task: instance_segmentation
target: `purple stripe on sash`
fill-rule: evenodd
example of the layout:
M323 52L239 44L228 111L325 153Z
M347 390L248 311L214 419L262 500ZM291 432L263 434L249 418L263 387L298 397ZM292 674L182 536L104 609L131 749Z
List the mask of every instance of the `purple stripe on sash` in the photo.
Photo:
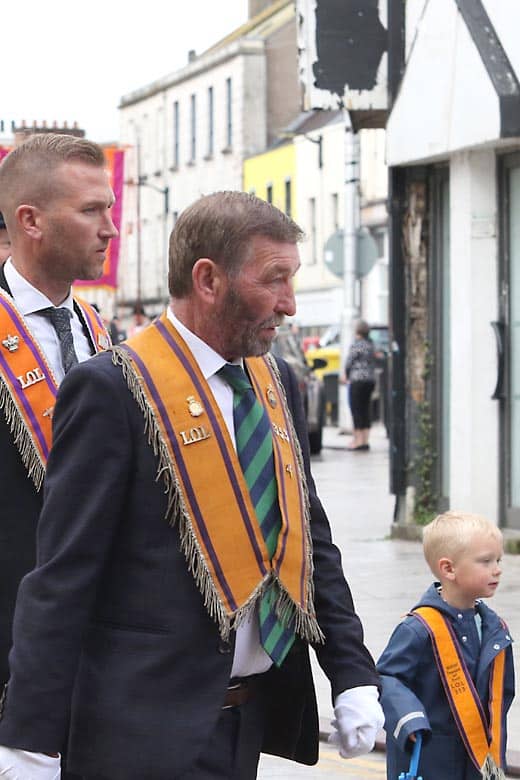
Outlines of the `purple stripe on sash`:
M467 679L481 719L485 731L487 734L487 721L482 704L474 683L469 673L464 659L459 648L457 639L454 630L448 621L443 617L445 623L454 645L458 659Z
M162 400L145 365L135 351L125 344L123 348L132 356L146 382L150 393L156 405L169 440L172 447L178 468L186 488L189 500L193 508L194 517L214 568L217 579L233 611L238 608L214 550L205 526L200 508L193 492L184 461Z
M489 684L488 701L490 702L489 711L490 714L489 733L491 737L491 741L493 741L493 731L494 727L493 716L493 709L491 705L493 701L493 691L495 675L497 674L496 660L499 656L496 656L493 662L490 675ZM502 757L505 752L505 731L502 727L501 721L498 725L500 738L499 750L500 762L500 766L502 766ZM503 691L505 671L505 662L504 664L502 678L500 682ZM503 717L503 713L502 711L498 717ZM505 650L502 650L501 653L505 653ZM502 710L503 708L503 701L502 703Z
M46 378L48 386L55 398L57 394L57 386L51 376L48 376L48 367L34 343L32 334L28 330L23 320L18 315L0 295L0 303L10 316L15 326L25 334L24 338L24 342L29 348L38 364L39 367Z
M262 551L258 545L253 528L232 463L221 431L213 411L212 405L213 401L207 395L204 388L183 353L162 322L158 320L154 324L178 358L189 375L201 398L215 433L225 465L239 508L258 566L263 576L268 572L264 563Z
M87 307L83 305L81 301L74 299L76 303L79 307L83 316L86 325L90 335L91 341L94 346L96 352L98 351L99 345L96 338L94 327L92 321L92 316L95 316L97 320L99 325L104 328L102 324L101 318L92 310L87 310Z
M287 524L282 536L282 543L280 555L278 556L277 571L279 572L285 555L288 535L290 527L290 520L287 503L287 494L283 477L283 460L280 447L276 437L272 435L273 449L275 449L278 457L275 461L278 464L277 469L278 473L277 486L278 497L284 508L283 516L285 517ZM254 386L256 395L260 402L265 407L257 377L250 376ZM272 432L272 423L271 425L271 434ZM282 494L280 496L280 487Z
M276 481L277 485L277 492L278 498L281 502L284 508L283 516L286 521L286 527L283 533L281 551L277 561L277 572L279 573L285 554L290 524L290 519L287 504L287 497L283 475L282 457L280 448L275 436L272 436L273 450L275 447L278 456L275 460L277 467L278 477ZM253 375L248 376L254 385L257 398L265 406L258 381ZM280 486L282 490L282 494L280 497ZM271 433L272 431L272 423L271 425ZM268 419L271 421L268 414Z
M307 566L306 547L306 540L307 536L304 521L305 514L303 505L300 486L298 486L298 492L300 504L301 532L301 542L302 548L301 552L302 558L302 563L300 575L300 603L305 604L306 585L305 574ZM290 430L286 407L282 404L281 408L284 418L286 432ZM293 442L289 441L289 445L292 451L293 463L298 463ZM280 559L280 566L285 553L287 537L284 533L283 549L283 553ZM271 366L265 361L275 384L276 382ZM285 491L284 493L284 502L285 500ZM289 513L287 511L287 518Z
M18 379L13 373L9 365L4 360L0 353L0 362L3 367L3 371L10 381L13 389L17 397L19 402L23 407L41 448L44 459L47 459L49 451L45 437L41 428L40 424L34 414L33 410L23 392Z
M430 636L435 660L456 725L467 752L475 767L480 771L481 767L468 739L464 726L459 716L444 669L433 630L425 618L414 610L411 614L415 616L424 625ZM476 690L474 684L458 646L458 641L454 632L448 621L442 616L441 616L451 637L458 660L477 707L485 735L488 736L488 733L485 716L480 699Z
M19 403L23 407L41 448L44 459L47 459L49 452L46 439L41 427L40 423L36 417L32 408L26 397L18 379L14 374L9 364L0 352L0 359L6 376L8 377L11 384L11 388L16 395ZM24 342L29 348L38 364L38 366L45 377L45 381L54 398L57 394L57 388L51 376L48 375L48 368L39 353L33 342L32 337L28 332L23 322L0 295L0 303L8 313L16 327L25 335Z
M279 497L284 508L284 516L286 520L286 527L284 530L282 537L282 543L280 555L279 554L277 569L279 570L285 556L288 535L290 531L290 517L287 502L287 493L283 476L283 462L280 445L273 435L273 446L276 450L277 454L278 471L279 477L277 481L278 491L282 493Z

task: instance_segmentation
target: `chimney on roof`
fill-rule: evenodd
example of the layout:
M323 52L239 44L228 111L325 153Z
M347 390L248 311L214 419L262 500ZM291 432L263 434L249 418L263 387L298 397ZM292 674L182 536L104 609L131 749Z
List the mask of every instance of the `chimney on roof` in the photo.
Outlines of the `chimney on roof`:
M193 49L192 49L188 51L188 63L189 63L193 62L196 58L196 51Z
M272 5L273 0L248 0L248 18L251 19L265 9Z

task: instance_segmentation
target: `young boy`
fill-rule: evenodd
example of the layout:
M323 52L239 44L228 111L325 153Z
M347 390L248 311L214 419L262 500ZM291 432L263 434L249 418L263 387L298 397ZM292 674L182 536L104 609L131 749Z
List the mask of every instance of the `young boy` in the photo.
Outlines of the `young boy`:
M480 778L503 778L505 769L506 715L514 696L514 675L511 637L505 624L481 599L493 596L499 583L503 548L501 531L486 518L466 513L451 511L437 516L423 531L424 556L437 581L426 592L418 603L393 633L377 665L383 684L381 703L386 717L388 780L397 780L400 773L408 770L415 732L422 731L424 736L419 771L425 780L476 780Z

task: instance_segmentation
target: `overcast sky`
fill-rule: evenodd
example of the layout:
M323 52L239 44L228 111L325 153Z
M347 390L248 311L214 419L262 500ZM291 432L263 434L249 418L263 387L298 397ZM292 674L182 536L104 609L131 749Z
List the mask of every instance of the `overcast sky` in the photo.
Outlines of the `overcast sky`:
M129 0L124 3L120 0L50 0L26 0L19 2L3 2L0 15L2 75L0 79L0 117L8 128L13 119L17 125L24 119L29 123L77 121L90 139L100 142L117 140L119 135L118 104L121 96L185 65L191 48L200 53L247 20L247 0Z

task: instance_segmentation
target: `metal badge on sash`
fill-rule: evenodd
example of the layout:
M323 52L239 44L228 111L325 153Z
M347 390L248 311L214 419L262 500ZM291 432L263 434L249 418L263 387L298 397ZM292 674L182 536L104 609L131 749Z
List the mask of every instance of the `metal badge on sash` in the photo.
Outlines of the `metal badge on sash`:
M38 366L32 369L17 377L18 380L22 389L25 390L31 386L46 379L46 377Z
M104 350L109 348L110 346L110 341L107 335L106 334L99 332L97 338L98 346L102 349Z
M187 400L189 413L193 417L198 417L202 415L204 411L201 403L193 396L188 396L186 400Z
M2 344L9 352L13 352L17 350L19 346L19 336L15 335L8 334L6 338L2 340Z

